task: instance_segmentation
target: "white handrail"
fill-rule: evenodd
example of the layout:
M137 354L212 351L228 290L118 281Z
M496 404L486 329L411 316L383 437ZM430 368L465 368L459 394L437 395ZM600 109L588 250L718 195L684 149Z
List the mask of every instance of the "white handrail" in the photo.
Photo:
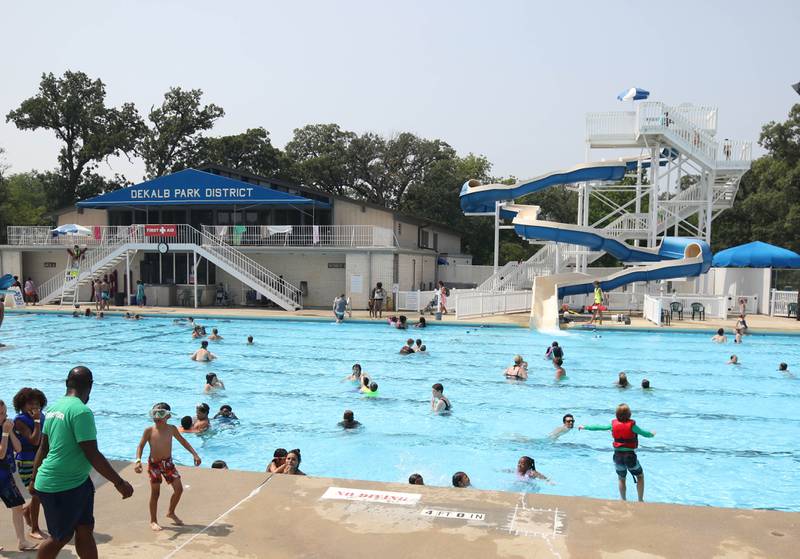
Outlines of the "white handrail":
M335 247L392 247L396 245L392 229L368 225L202 225L202 232L233 246L272 246Z

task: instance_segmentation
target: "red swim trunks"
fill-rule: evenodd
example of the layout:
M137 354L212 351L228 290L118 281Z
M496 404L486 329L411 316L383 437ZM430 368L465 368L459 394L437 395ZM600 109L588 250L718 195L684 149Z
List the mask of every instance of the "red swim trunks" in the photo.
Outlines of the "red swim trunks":
M151 458L148 459L148 473L151 483L162 483L162 477L167 483L171 483L175 480L180 479L180 475L177 470L171 458L164 459L159 461Z

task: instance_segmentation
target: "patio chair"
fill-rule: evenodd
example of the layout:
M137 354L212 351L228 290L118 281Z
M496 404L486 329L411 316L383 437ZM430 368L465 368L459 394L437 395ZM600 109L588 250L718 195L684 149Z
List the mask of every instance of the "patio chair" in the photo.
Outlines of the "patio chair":
M795 302L791 302L793 303L788 303L787 310L787 318L792 316L793 313L796 318L798 314L798 304Z
M676 301L671 303L670 304L670 312L671 318L677 314L679 320L683 320L683 311L684 309L682 303Z
M701 320L705 320L705 310L704 305L698 302L691 303L692 313L692 320L694 320L697 315Z

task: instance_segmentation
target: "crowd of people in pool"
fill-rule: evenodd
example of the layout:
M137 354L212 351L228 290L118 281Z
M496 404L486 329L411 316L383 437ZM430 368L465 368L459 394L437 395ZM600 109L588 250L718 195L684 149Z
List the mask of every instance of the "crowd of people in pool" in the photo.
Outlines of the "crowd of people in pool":
M41 390L29 387L21 388L13 398L14 417L9 419L7 405L0 400L0 497L11 512L19 550L39 549L39 557L56 557L59 551L74 535L76 544L84 549L95 546L92 534L94 489L88 474L92 468L111 482L124 499L133 493L133 487L117 474L97 448L94 417L87 405L93 384L92 372L87 368L79 365L68 372L66 396L47 408L48 399ZM198 403L194 416L181 416L180 426L169 424L173 411L167 402L158 402L150 409L149 416L153 424L145 429L136 450L135 472L145 472L143 461L145 447L149 447L146 469L150 484L149 512L151 529L162 530L158 517L158 505L162 481L173 487L166 515L175 525L184 524L176 512L183 490L180 474L173 461L172 442L177 441L191 456L196 467L203 461L184 435L202 433L211 428L212 422L235 424L238 419L231 405L224 403L212 417L208 403ZM638 437L653 437L656 433L644 429L633 420L630 407L624 403L618 405L611 423L599 425L579 425L578 430L611 431L614 463L620 497L626 499L627 473L633 476L640 502L644 496L644 473L637 457ZM208 350L209 342L221 341L223 337L215 327L210 334L191 318L174 320L175 325L191 327L192 339L201 339L201 347L190 356L192 360L206 362L215 360L217 356ZM302 475L300 449L277 448L266 468L271 474ZM379 397L377 382L356 362L344 380L352 383L364 397ZM453 414L453 405L440 382L431 386L430 411L435 414ZM566 379L564 348L556 340L545 349L544 358L553 363L555 380ZM514 471L521 479L536 479L552 483L546 475L538 471L533 457L525 455L519 458ZM503 372L505 379L522 382L528 378L528 363L518 354ZM207 372L202 392L209 394L225 390L226 386L216 373ZM555 440L575 428L576 418L568 412L562 418L562 424L550 433L549 438ZM359 430L363 425L348 408L337 425L344 430ZM427 353L422 340L409 338L399 352L403 355ZM452 487L463 488L472 486L469 475L462 470L452 475ZM621 371L614 385L621 389L631 388L627 373ZM403 330L408 324L407 317L390 317L389 325ZM738 344L747 331L743 315L735 330ZM424 485L423 475L414 472L408 479L409 484ZM711 339L716 343L727 343L725 331L721 328ZM40 509L44 510L49 536L40 527ZM215 469L228 469L224 460L215 460L210 466ZM787 363L780 363L779 371L790 376ZM641 389L651 390L650 381L642 378ZM254 336L247 336L246 345L254 345ZM422 317L415 327L423 328L427 325ZM739 364L737 356L732 355L729 364ZM27 490L29 497L27 504L20 487Z

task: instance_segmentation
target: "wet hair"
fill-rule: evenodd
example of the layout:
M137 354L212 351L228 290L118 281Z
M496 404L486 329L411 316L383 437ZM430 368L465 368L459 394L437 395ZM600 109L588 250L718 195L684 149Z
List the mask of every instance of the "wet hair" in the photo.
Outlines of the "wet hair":
M230 405L226 404L225 404L220 407L220 411L226 410L230 412L232 412L232 408Z
M515 355L513 360L515 364L519 365L520 364L523 362L523 358L521 355L517 354L518 355Z
M180 421L182 427L186 430L187 430L191 429L192 425L193 422L192 417L187 415L188 416L183 416Z
M206 380L207 384L212 385L213 385L213 381L218 378L216 374L216 373L211 372L206 374Z
M212 331L213 334L218 334L218 330L217 328L213 328Z
M730 356L730 360L737 360L738 362L738 358L737 355L733 354Z
M620 386L628 386L629 384L626 373L625 372L621 372L619 373L618 384Z
M426 344L425 346L424 344L420 346L420 350L421 352L425 352L426 350Z
M221 460L217 460L212 463L211 468L214 469L227 469L227 465L225 461Z
M370 383L370 378L364 374L362 374L360 378L363 386L368 387Z
M35 388L25 387L20 389L13 398L13 407L17 413L21 413L26 405L33 400L38 400L41 409L45 408L47 404L47 399L45 395L41 390Z
M408 480L409 484L416 485L424 485L424 483L422 475L418 473L414 473L409 476Z
M164 402L161 402L154 404L152 408L153 410L160 409L164 410L171 411L171 408L168 403Z
M650 388L650 381L647 379L643 379L641 384L642 388L646 388L644 389Z
M399 321L402 323L406 323L407 321L407 317L403 315L400 315L399 317Z
M426 325L426 321L425 317L420 317L418 323L422 325ZM418 475L417 473L416 475Z
M526 466L524 469L523 473L525 473L530 470L535 470L535 462L533 458L528 456L522 456L519 460L524 460L526 464Z
M210 406L206 403L201 403L196 406L197 410L201 411L207 415L210 411Z
M370 391L375 392L378 390L378 385L376 382L372 382L369 386Z
M559 345L557 341L553 341L551 345L553 347L558 347Z
M444 389L442 384L440 383L436 383L432 385L433 390L435 390L439 392L443 392Z
M286 456L288 457L289 454L295 454L297 458L298 465L298 467L301 462L302 461L300 449L293 449L288 452Z
M355 363L352 367L352 371L356 371L360 374L362 370L362 368L360 364L359 363Z
M247 341L250 343L254 342L253 341L253 336L251 335L247 337Z
M467 477L468 477L466 473L462 471L460 471L453 474L452 479L452 485L455 487L467 487L464 484Z
M208 347L208 341L204 340L201 342L201 346L204 350L205 349Z
M717 331L717 335L721 335L720 336L724 335L724 330L723 328L719 328Z
M378 288L382 288L382 282L377 282L376 287Z
M406 343L408 346L412 346L414 344L414 340L410 338L408 339L407 339Z
M421 346L422 344L422 340L420 339L418 339L415 341L416 345Z
M616 417L618 421L625 422L629 421L631 418L631 409L627 404L623 403L617 406L616 411Z
M343 419L347 421L353 421L354 419L354 414L352 410L346 410L343 415Z
M92 314L91 308L87 307L84 312L85 316L91 316Z
M68 389L83 390L90 387L93 382L93 378L91 370L84 366L76 366L69 371L66 381L66 385Z
M574 417L572 414L568 413L569 414L565 414L562 419L562 423L566 423L567 418L572 418L574 421Z
M288 452L286 449L282 448L276 448L274 451L273 455L273 459L276 458L283 458L287 456Z
M783 362L779 364L779 370L782 371L787 371L788 369L788 364L784 362Z

